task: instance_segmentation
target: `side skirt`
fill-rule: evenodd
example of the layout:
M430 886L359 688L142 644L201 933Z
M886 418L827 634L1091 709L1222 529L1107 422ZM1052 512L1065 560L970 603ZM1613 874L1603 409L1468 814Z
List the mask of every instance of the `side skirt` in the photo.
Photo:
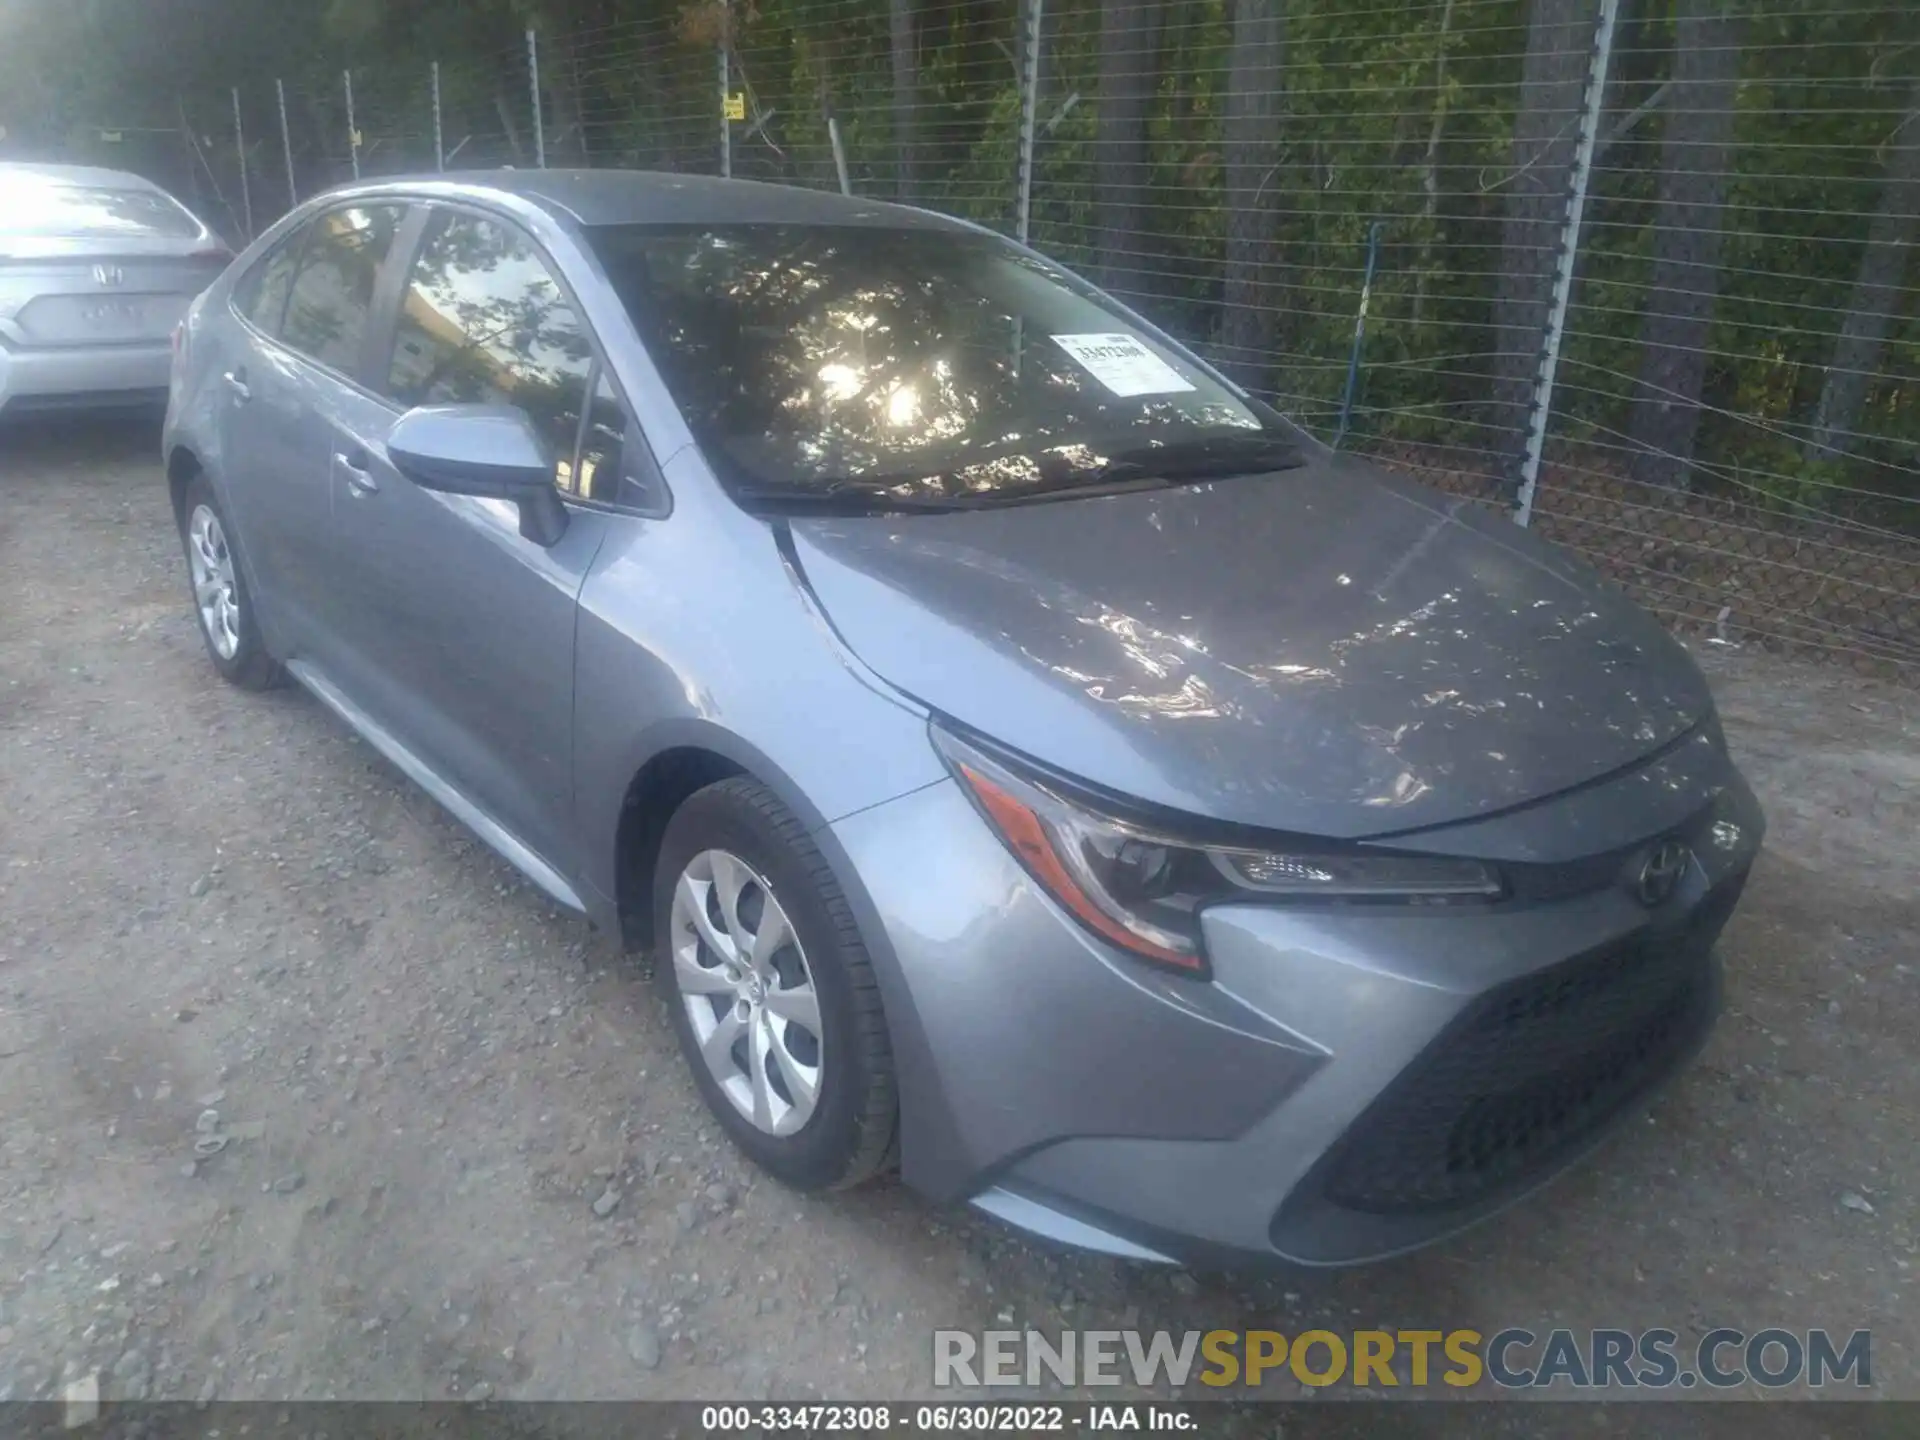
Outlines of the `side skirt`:
M563 876L384 728L367 715L307 661L286 661L286 670L345 723L559 905L584 915L589 907Z

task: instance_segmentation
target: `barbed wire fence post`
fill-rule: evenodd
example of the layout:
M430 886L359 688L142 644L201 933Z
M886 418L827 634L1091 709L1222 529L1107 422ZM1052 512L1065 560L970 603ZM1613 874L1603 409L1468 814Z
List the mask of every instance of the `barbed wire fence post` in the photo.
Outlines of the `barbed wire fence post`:
M1020 125L1017 161L1016 238L1023 244L1028 243L1030 235L1036 135L1039 92L1044 0L1025 0L1021 31L1020 104Z
M1511 518L1523 528L1530 525L1567 316L1608 71L1610 67L1619 0L1600 0L1574 153L1568 181L1567 206L1557 245L1549 313L1544 331L1538 369L1528 407L1526 435Z
M251 242L255 235L245 135L239 87L235 86L231 92L235 137L236 156L239 172L243 228L247 241Z
M827 122L830 146L834 162L840 194L849 196L853 193L845 149L837 115L829 115Z
M721 28L717 46L718 106L720 130L720 174L730 179L732 172L731 120L729 114L729 104L731 89L730 36L731 12L723 2L721 9Z
M1363 280L1356 308L1354 327L1344 388L1336 431L1331 443L1333 449L1339 449L1348 435L1361 378L1366 327L1381 245L1386 228L1386 220L1375 220L1368 225Z
M361 178L360 157L360 136L356 120L352 75L350 69L342 72L344 91L346 121L348 133L350 164L353 178L357 181Z
M298 194L284 80L276 78L275 85L279 124L282 141L288 193L288 211L298 205Z
M541 97L539 51L537 33L533 28L528 28L525 36L526 42L536 168L547 169L544 119Z
M446 169L444 141L440 62L436 59L430 63L432 126L436 173L444 173Z

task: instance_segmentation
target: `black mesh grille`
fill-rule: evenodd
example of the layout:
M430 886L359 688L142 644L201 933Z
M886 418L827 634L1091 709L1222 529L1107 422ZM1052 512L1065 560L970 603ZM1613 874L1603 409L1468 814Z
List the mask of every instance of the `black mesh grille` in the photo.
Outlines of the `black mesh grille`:
M1590 953L1492 991L1442 1036L1363 1117L1333 1160L1326 1185L1327 1199L1351 1209L1377 1213L1424 1211L1472 1204L1550 1167L1682 1060L1710 1019L1713 989L1708 953L1738 894L1738 880L1711 895L1686 930Z

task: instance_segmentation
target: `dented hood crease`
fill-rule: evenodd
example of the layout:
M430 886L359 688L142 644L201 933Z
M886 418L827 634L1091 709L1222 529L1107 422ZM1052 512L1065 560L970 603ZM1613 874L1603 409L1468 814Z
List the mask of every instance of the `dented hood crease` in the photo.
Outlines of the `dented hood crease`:
M1152 804L1233 823L1354 839L1491 814L1587 782L1655 752L1710 713L1707 689L1688 655L1654 620L1580 564L1471 502L1432 493L1346 458L1326 457L1294 471L1174 488L958 513L791 520L795 555L824 612L864 665L926 705L1068 774Z

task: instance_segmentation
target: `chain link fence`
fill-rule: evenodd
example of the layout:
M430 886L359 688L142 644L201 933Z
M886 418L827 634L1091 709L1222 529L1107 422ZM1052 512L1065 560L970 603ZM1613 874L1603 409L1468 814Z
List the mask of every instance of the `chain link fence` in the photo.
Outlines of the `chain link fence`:
M1098 279L1321 436L1515 518L1575 550L1683 631L1714 643L1801 651L1912 679L1920 673L1920 331L1905 257L1920 227L1920 40L1909 5L1819 0L973 0L701 0L675 11L574 33L462 34L439 60L297 72L182 101L176 123L148 125L144 165L242 236L262 229L294 201L355 177L508 166L613 166L728 174L907 201L999 227Z

